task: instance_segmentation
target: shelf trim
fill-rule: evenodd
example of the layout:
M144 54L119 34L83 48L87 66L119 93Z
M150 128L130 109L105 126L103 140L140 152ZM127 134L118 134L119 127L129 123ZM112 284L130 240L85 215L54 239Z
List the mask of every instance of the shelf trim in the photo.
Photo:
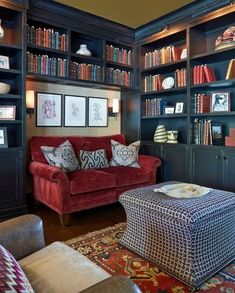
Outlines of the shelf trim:
M156 70L161 69L168 68L166 67L171 67L172 65L176 65L184 63L186 64L187 60L187 58L185 58L180 60L179 60L165 64L163 64L152 67L145 68L141 70L142 73L146 73L147 72Z

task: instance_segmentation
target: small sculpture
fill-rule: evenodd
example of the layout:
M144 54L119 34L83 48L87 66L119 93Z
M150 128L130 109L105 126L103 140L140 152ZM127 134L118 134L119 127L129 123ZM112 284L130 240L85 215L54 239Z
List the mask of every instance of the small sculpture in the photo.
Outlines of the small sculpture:
M78 54L86 56L91 56L92 54L88 49L86 44L81 44L79 49L77 50L76 54Z
M233 46L235 45L235 26L231 26L225 30L221 36L218 36L216 40L215 41L215 49L220 49L228 47Z
M4 37L4 31L1 25L1 18L0 21L0 39L3 39Z
M178 136L178 131L176 130L169 130L171 131L167 131L167 143L170 143L175 144L179 142L177 140Z
M167 141L167 136L166 129L164 125L158 125L155 132L154 137L154 141L160 143L166 143Z

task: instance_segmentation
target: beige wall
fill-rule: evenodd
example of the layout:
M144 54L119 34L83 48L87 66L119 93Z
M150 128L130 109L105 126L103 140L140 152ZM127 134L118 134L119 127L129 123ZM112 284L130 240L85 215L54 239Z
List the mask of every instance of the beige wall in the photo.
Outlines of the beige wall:
M27 143L32 136L43 135L47 136L52 135L76 135L93 136L110 135L116 133L120 133L120 113L116 119L113 117L108 117L108 127L45 127L35 127L35 115L32 115L31 120L27 114L26 121L26 137ZM35 90L35 92L43 92L64 94L73 95L89 96L98 97L104 97L109 99L109 106L113 105L112 104L112 99L116 98L120 99L120 91L114 91L74 86L62 85L60 84L44 83L27 81L26 86L26 90Z

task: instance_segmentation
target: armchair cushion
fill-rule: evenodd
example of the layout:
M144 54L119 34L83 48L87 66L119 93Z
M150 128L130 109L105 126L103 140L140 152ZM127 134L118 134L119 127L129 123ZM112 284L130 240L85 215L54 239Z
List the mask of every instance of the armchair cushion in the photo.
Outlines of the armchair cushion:
M10 252L0 245L0 273L1 277L0 284L0 292L17 292L22 293L26 292L29 293L33 293L34 291L31 286L28 280L20 266L13 256L10 253Z
M76 171L68 174L68 176L70 184L70 193L73 194L80 194L89 192L94 191L116 187L116 176L113 175L106 172L104 172L110 168L104 168L103 171L99 169L100 170L92 169L88 169Z
M109 162L108 162L106 153L105 149L98 149L100 150L93 151L79 150L78 153L78 157L81 169L99 169L105 167L109 167Z
M128 146L122 144L116 141L112 140L111 139L112 153L112 158L110 162L110 166L127 166L129 167L140 168L140 166L138 162L138 158L140 145L140 141L137 141L133 143Z
M79 165L78 161L75 154L72 146L68 140L67 140L61 144L57 147L45 146L41 146L41 149L47 161L51 166L60 167L63 171L68 172L74 171L74 170L78 169Z

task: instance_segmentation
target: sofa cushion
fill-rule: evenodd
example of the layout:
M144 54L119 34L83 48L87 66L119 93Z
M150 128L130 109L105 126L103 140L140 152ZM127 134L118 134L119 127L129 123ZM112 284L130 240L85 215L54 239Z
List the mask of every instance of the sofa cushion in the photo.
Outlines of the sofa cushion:
M34 292L27 278L24 273L19 264L11 254L4 247L0 245L0 292L14 292L25 293L25 292L29 293Z
M126 166L131 167L140 168L140 166L138 162L138 158L140 145L140 141L137 141L133 143L128 146L126 146L116 141L112 140L111 139L112 154L112 158L110 162L110 166Z
M78 194L85 193L93 191L105 189L112 188L116 186L117 179L115 175L110 174L104 171L93 169L84 169L86 170L81 170L69 173L68 175L70 183L70 193L73 194ZM104 168L104 170L108 169L109 168Z
M126 167L122 166L117 166L119 167L111 167L104 169L100 169L106 172L108 174L115 176L117 181L116 186L117 187L139 184L144 183L151 181L152 177L152 172L148 170L144 170L139 168Z
M20 260L20 264L28 278L36 293L62 293L67 292L72 293L79 292L111 276L101 268L84 256L70 247L60 242L55 242L27 257Z
M78 161L75 154L72 146L68 140L67 140L57 147L45 146L41 146L41 149L47 161L51 166L60 167L63 171L68 172L70 172L78 169L79 165Z
M80 169L97 169L104 168L109 166L109 162L108 162L105 149L98 149L100 150L93 151L79 150L78 153L78 158L80 166Z

